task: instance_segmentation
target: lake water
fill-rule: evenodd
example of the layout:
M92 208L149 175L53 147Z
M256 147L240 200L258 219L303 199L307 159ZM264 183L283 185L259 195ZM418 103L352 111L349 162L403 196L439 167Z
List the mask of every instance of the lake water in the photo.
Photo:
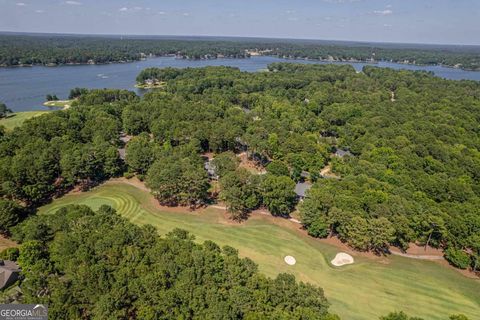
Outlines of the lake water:
M265 68L272 62L290 62L311 64L318 63L322 64L327 62L296 60L292 59L288 60L272 57L261 56L244 59L184 60L167 57L159 57L131 63L99 65L86 65L51 67L43 67L39 66L18 68L0 68L0 100L14 111L47 110L42 104L45 100L46 94L55 94L61 99L67 98L70 89L75 87L98 88L113 88L134 90L138 92L134 87L136 77L141 70L148 67L177 67L181 68L192 67L217 66L222 65L236 67L243 71L254 72ZM381 67L388 67L396 69L422 70L433 71L437 76L449 79L458 80L464 79L480 81L480 72L467 71L437 66L429 66L425 67L382 62L374 65ZM354 66L355 70L361 71L365 63L347 63Z

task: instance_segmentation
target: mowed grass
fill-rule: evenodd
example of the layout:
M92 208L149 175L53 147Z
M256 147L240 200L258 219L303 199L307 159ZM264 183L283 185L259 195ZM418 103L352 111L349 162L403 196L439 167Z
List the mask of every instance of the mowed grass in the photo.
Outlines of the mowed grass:
M329 263L339 249L302 234L295 225L285 220L258 215L253 216L245 223L239 224L228 221L221 210L209 209L191 213L169 212L158 208L149 193L125 183L111 181L86 193L68 195L40 209L40 214L52 213L63 206L70 204L86 204L95 209L104 204L110 205L118 210L120 214L137 224L151 224L158 228L160 234L164 234L176 227L190 231L200 242L209 239L221 245L229 245L239 249L240 254L250 258L258 264L260 271L272 277L282 272L292 273L300 280L318 285L324 288L326 296L332 304L331 310L347 320L354 319L371 320L395 310L402 310L409 314L423 317L425 320L448 319L449 314L462 313L474 320L480 318L480 281L466 278L456 271L433 262L415 260L394 256L383 259L355 256L355 264L340 268L334 268ZM298 264L289 267L283 260L285 255L293 255L296 259Z
M11 131L12 130L16 127L18 127L22 125L24 121L31 118L39 116L46 113L51 112L49 111L28 111L24 112L17 112L5 118L0 119L0 126L4 126L7 131Z

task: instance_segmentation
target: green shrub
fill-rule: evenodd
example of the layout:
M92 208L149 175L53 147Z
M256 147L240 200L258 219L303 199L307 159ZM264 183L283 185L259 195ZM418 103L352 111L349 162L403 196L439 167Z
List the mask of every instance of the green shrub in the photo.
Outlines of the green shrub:
M324 221L325 220L320 218L311 223L308 228L308 234L314 237L322 238L326 238L328 235L330 230L329 229L329 224Z
M280 176L289 176L290 174L289 170L286 164L282 161L275 160L268 164L266 168L267 172L273 175Z
M453 248L449 248L445 251L444 255L445 257L452 265L461 269L467 269L469 266L471 261L469 255L463 251Z
M126 172L123 174L124 178L129 179L133 178L135 175L133 172Z
M19 255L19 249L17 248L7 248L0 252L0 259L5 260L7 260L16 261Z

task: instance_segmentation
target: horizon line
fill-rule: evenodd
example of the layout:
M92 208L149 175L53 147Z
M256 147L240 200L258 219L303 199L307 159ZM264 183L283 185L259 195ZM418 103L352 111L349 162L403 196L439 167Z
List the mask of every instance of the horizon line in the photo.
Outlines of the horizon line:
M12 34L35 35L53 35L68 36L117 37L127 36L136 37L169 37L173 38L177 37L204 38L221 38L244 39L272 40L303 41L315 41L352 43L363 44L379 44L402 45L442 46L473 47L480 47L480 44L450 43L436 43L414 42L403 42L381 41L359 40L330 39L308 38L271 37L261 36L250 36L228 35L189 35L185 34L179 35L169 34L146 34L124 33L93 33L49 32L40 32L0 30L0 34Z

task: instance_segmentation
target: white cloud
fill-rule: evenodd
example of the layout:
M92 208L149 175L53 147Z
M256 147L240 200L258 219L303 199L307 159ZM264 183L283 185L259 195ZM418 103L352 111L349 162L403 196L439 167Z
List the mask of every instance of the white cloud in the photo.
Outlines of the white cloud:
M374 14L384 16L393 14L393 11L390 9L387 9L383 10L377 10L373 11Z
M158 14L160 15L164 15L167 13L164 11L159 11Z
M143 10L143 7L137 6L129 8L127 7L123 7L118 10L121 12L130 12L139 11Z
M390 28L393 26L390 24L384 24L383 26L386 28Z
M22 2L19 2L15 4L18 6L26 6L26 4Z
M35 12L40 14L46 12L44 10L38 9L40 10L36 10Z
M77 1L70 0L68 1L63 2L68 5L82 5L82 3Z
M190 13L186 12L184 14L183 12L183 16L187 17L190 16Z

